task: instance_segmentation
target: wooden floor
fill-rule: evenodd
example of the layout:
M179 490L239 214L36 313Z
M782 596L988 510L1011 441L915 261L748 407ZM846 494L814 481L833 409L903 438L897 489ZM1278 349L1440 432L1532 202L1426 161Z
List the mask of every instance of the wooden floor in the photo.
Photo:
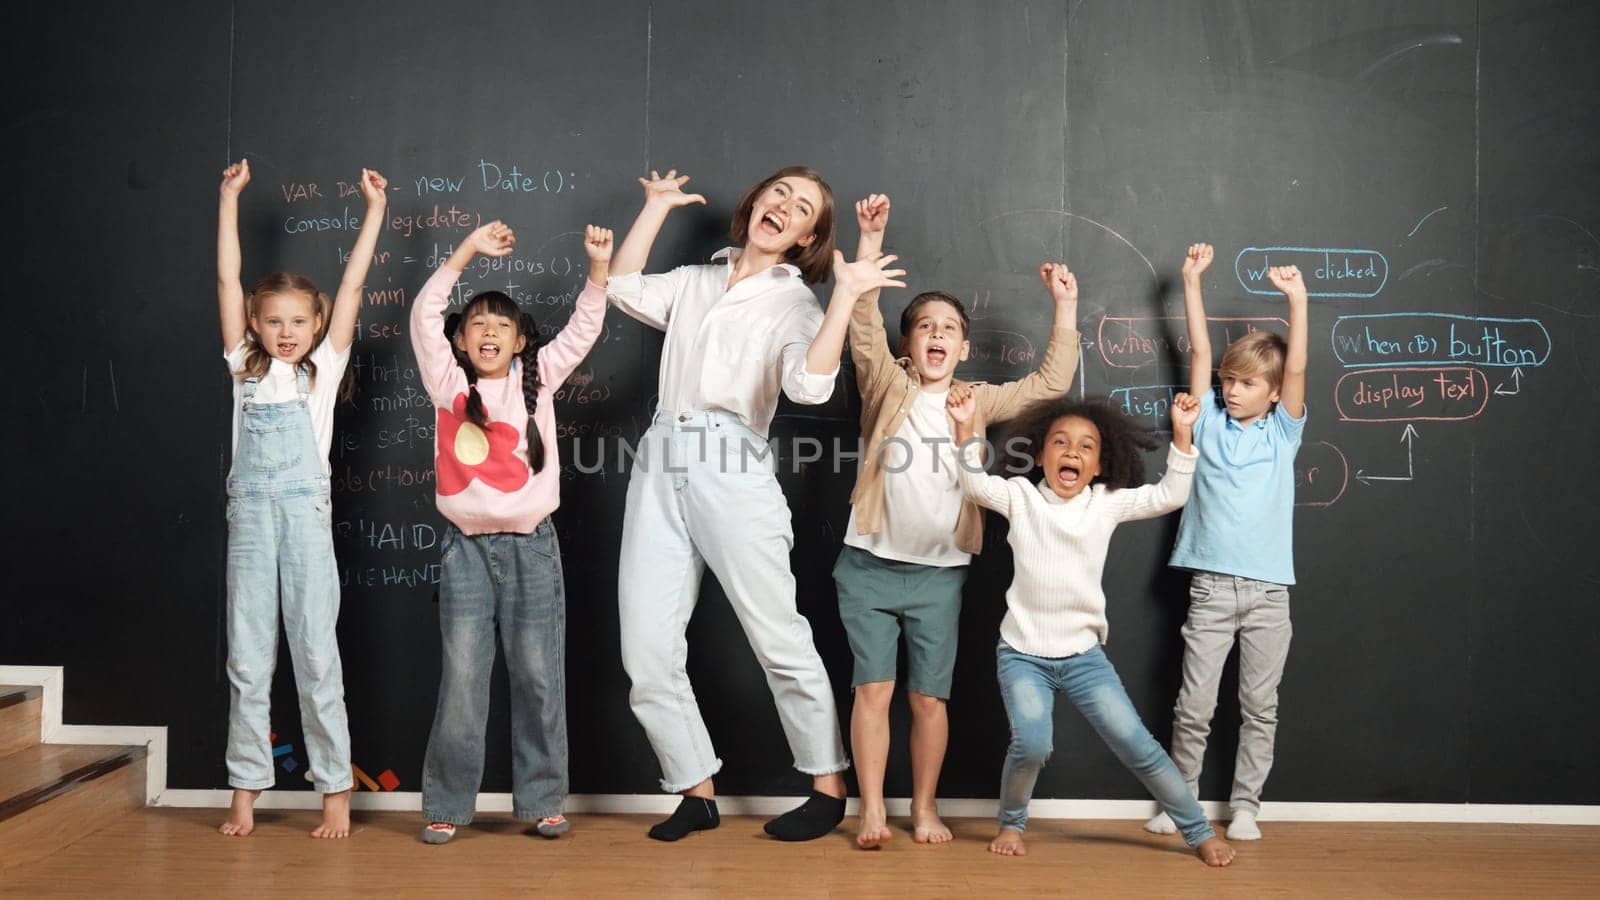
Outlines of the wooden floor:
M213 831L222 811L149 809L127 814L45 859L0 876L0 895L187 896L429 896L440 898L491 894L790 897L1117 895L1252 896L1267 894L1376 897L1438 895L1472 896L1600 896L1600 828L1539 826L1265 823L1266 841L1240 845L1237 862L1227 870L1207 870L1175 839L1150 837L1131 821L1033 821L1027 858L999 859L984 851L993 826L988 820L957 820L957 842L940 847L916 846L903 830L880 852L858 852L844 829L821 841L785 846L763 836L758 818L728 818L719 829L670 846L645 839L646 816L580 816L568 836L551 842L526 834L505 816L488 816L441 848L418 842L419 817L410 813L358 813L355 834L343 843L308 838L318 816L309 811L261 811L253 837L226 839Z

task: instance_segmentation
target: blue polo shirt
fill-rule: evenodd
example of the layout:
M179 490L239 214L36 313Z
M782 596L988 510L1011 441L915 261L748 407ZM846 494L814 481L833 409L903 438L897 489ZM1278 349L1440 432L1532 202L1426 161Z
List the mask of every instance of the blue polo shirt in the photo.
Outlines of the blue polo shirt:
M1251 424L1240 426L1219 402L1202 402L1202 411L1194 427L1193 441L1200 454L1189 500L1184 509L1170 566L1236 576L1285 585L1294 585L1292 538L1294 502L1294 459L1299 448L1306 418L1292 419L1279 406Z

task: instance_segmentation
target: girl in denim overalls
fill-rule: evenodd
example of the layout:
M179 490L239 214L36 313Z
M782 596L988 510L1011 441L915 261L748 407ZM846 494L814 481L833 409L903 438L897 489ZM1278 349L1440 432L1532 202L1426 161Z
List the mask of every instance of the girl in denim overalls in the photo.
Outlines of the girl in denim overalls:
M350 353L361 290L382 224L387 181L375 171L363 170L360 185L367 204L366 216L334 302L300 274L276 273L266 277L246 297L239 278L238 195L251 178L246 160L226 169L221 186L218 240L218 295L225 356L234 379L234 455L228 478L227 630L230 707L226 762L234 799L220 833L242 837L253 831L253 804L261 791L274 785L274 760L270 737L270 689L276 661L280 608L294 666L311 779L323 798L323 819L312 836L337 839L348 835L352 770L340 659L335 633L340 597L332 540L328 456L332 435L333 410Z

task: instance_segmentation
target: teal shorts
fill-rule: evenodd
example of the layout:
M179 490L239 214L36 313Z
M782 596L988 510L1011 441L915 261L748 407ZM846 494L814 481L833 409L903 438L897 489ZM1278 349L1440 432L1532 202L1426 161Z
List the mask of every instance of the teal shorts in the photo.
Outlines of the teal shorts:
M884 559L862 549L845 545L832 572L836 582L841 617L854 658L853 685L896 680L898 644L903 633L907 649L906 687L911 691L943 699L949 698L957 650L960 607L967 566L939 567Z

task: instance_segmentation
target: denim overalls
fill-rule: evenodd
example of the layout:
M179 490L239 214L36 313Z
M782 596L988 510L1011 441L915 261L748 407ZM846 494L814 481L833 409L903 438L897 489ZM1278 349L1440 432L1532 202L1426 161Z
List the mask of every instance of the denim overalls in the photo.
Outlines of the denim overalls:
M228 478L227 632L230 709L226 763L231 787L262 790L275 784L269 713L271 685L277 656L280 602L297 685L305 745L315 789L323 793L341 792L353 787L348 725L336 631L340 594L331 530L330 483L321 461L309 405L309 379L304 367L297 367L297 401L272 404L251 403L259 379L250 378L243 383L237 444Z

